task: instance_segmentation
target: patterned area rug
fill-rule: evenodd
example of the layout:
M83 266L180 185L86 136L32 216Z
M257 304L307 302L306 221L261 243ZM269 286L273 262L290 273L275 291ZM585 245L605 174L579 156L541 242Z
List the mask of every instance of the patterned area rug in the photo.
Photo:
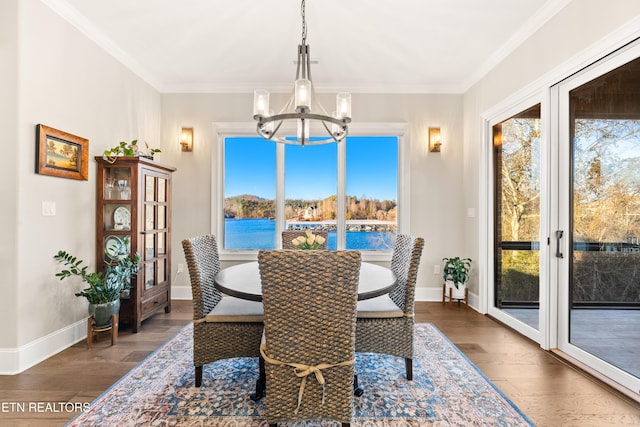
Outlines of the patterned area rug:
M432 425L443 426L533 426L532 422L505 396L432 324L416 324L415 337L414 381L406 381L404 359L381 355L358 354L356 360L359 383L365 390L364 396L355 399L353 426L366 427L406 427ZM194 387L194 370L192 364L192 325L189 325L147 358L93 402L89 409L69 422L67 426L215 426L219 427L266 426L264 398L257 404L249 399L258 375L257 359L232 359L205 365L201 389ZM292 423L290 427L335 426L335 422Z

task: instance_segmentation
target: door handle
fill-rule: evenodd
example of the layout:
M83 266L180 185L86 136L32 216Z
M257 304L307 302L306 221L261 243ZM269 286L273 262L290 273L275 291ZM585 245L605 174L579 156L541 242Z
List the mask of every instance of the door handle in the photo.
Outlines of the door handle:
M563 254L564 253L560 252L560 241L563 236L563 231L561 230L557 230L556 233L556 239L557 243L556 256L558 258L563 258Z

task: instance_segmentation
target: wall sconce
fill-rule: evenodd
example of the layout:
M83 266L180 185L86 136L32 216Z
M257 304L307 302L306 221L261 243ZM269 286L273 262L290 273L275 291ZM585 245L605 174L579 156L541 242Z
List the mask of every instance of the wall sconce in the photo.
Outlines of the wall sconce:
M180 141L181 151L185 152L189 152L193 151L193 128L181 127L181 134Z
M441 138L441 133L440 128L430 128L428 129L429 149L430 152L440 152L442 143Z

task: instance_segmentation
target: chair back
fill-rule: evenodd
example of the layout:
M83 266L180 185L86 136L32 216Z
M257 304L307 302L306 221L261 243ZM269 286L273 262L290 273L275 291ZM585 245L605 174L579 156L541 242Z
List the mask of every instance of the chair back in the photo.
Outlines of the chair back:
M290 231L282 231L282 249L292 249L294 250L299 249L291 242L297 237L305 235L306 230L294 230ZM318 250L326 250L328 242L328 232L324 231L312 231L314 235L324 237L324 243L319 246Z
M220 263L216 240L211 234L183 240L182 242L190 278L194 311L194 320L203 319L218 303L223 296L214 286L214 280L220 269Z
M405 314L412 315L414 311L415 293L415 289L418 269L424 244L424 238L403 234L398 234L392 256L391 266L390 267L397 277L398 284L389 294L390 298L402 309Z
M358 251L328 251L262 250L258 255L263 294L264 316L265 355L286 365L282 366L267 362L267 419L269 423L300 419L332 419L349 423L352 416L353 382L354 369L352 364L342 364L354 360L357 293L361 256ZM324 390L312 373L306 380L302 397L298 404L298 395L302 379L296 376L290 364L300 364L311 366L340 364L320 371L326 382Z

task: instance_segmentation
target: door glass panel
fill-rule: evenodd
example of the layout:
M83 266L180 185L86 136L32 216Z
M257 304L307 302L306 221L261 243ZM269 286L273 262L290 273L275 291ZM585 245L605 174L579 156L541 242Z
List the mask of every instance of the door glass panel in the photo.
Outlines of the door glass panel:
M165 228L166 220L166 207L164 206L159 206L157 207L158 211L158 215L157 222L158 220L157 229L161 229Z
M145 178L145 201L154 201L155 199L155 177L148 175Z
M157 261L157 279L159 283L160 283L165 281L169 279L166 276L166 271L167 271L165 267L166 261L166 259L162 258Z
M155 229L154 210L154 206L152 205L145 205L145 230L151 230Z
M145 235L145 259L150 259L154 257L155 256L154 239L154 235L155 234L152 233Z
M162 232L158 232L157 235L158 241L158 245L157 250L158 256L166 254L166 234L168 233Z
M145 263L145 289L150 289L154 287L156 283L155 278L155 262Z
M636 356L640 345L640 336L635 332L640 319L640 176L640 80L640 58L609 72L569 92L570 140L572 154L570 255L569 284L570 300L569 339L571 343L607 362L640 378L640 359Z
M493 126L493 132L495 180L494 197L495 203L494 212L495 236L494 261L494 306L538 330L539 315L539 285L540 182L540 104L539 104Z
M166 202L167 200L166 194L167 184L166 186L167 180L162 178L158 178L158 186L157 201L160 202Z

